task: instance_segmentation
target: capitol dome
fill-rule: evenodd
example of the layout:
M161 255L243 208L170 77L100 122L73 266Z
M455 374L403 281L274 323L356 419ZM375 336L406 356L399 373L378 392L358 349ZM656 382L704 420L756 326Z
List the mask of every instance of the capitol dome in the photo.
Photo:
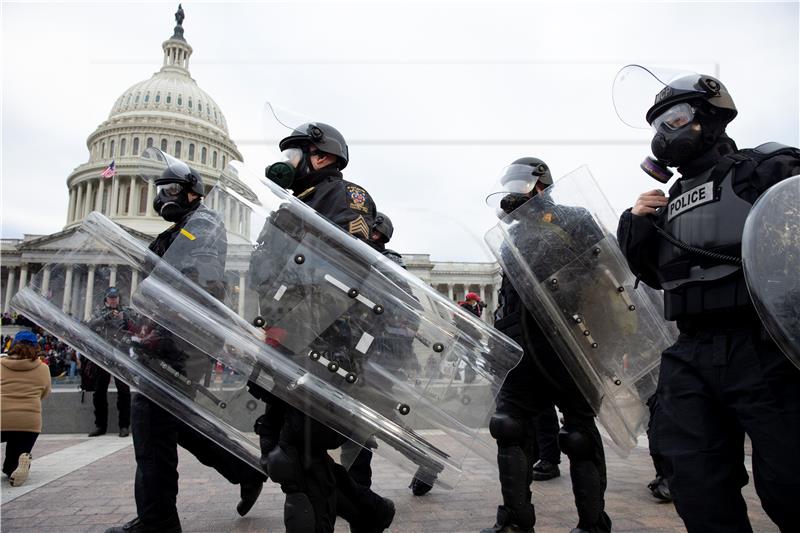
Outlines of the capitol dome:
M163 59L161 68L149 78L130 86L115 102L107 118L88 138L89 160L72 171L67 181L70 196L66 228L76 226L93 210L99 211L118 223L152 236L164 230L169 225L151 209L155 187L137 176L141 153L147 148L153 146L186 162L202 175L207 193L217 184L227 163L233 160L243 161L242 156L229 134L226 120L219 106L191 77L189 63L193 50L184 37L183 10L179 9L175 16L177 23L172 36L162 43ZM243 210L235 207L226 222L230 233L245 235L248 230ZM255 194L229 174L225 181L246 197L254 199ZM116 174L108 180L100 175L114 161Z

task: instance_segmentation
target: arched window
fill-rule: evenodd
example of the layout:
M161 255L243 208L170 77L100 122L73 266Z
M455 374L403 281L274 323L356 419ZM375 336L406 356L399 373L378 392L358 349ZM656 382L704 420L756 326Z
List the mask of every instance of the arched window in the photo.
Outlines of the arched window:
M222 168L224 169L226 165L226 155L223 154L222 157Z
M126 155L126 138L124 138L121 140L120 147L120 155L121 157Z
M126 102L126 106L130 105L130 103L132 95L129 94Z
M202 147L201 152L201 164L206 164L207 160L207 151L206 147Z
M140 94L138 93L137 92L135 99L135 103L138 103L139 102L139 98Z
M188 106L191 110L192 109L193 105L191 97L189 98L188 99Z
M169 104L171 103L171 95L169 92L166 98L166 103Z
M149 102L149 92L145 94L144 101L145 103Z
M160 102L160 93L157 93L155 97L155 102L158 103Z
M161 151L166 152L167 150L167 139L165 138L164 137L161 141L161 148L160 146Z
M154 139L152 137L148 137L146 143L146 147L148 148L152 147L154 143Z
M194 161L195 149L195 145L192 143L190 143L188 151L188 157L189 161Z
M198 112L202 112L202 104L200 101L198 104Z
M110 157L112 157L112 159L115 155L115 140L111 140L110 145Z
M177 105L180 106L182 105L182 99L181 95L178 95L177 100Z
M148 184L144 182L139 190L138 215L145 215L147 208Z
M106 148L105 142L102 142L101 147L101 158L105 158Z
M181 152L182 144L180 141L176 141L175 146L175 157L179 159L181 158Z
M213 151L212 154L212 166L213 168L217 168L217 151Z
M136 156L137 155L139 154L139 139L140 138L136 137L133 140L133 148L132 155Z

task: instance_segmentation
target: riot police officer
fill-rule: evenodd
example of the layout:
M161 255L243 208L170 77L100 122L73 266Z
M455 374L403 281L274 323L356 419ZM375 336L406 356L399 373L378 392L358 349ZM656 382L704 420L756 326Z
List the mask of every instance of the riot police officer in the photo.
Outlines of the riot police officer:
M740 150L726 132L726 126L738 113L727 87L711 75L687 74L663 84L645 116L654 131L651 147L654 157L642 164L647 173L666 184L671 172L667 167L676 167L681 175L666 195L658 188L641 194L634 205L620 216L618 241L634 274L651 287L664 290L664 318L676 322L681 333L676 343L663 352L652 427L654 451L662 456L674 503L689 532L752 532L741 488L749 481L744 465L744 432L752 440L755 486L765 511L783 532L796 531L800 522L800 415L800 371L791 364L765 332L755 312L745 284L739 255L744 222L753 202L774 183L800 172L800 151L771 142L750 150Z
M332 533L337 513L347 519L353 531L376 533L382 531L391 524L395 511L393 503L354 481L342 467L334 462L327 451L340 447L346 440L340 434L312 419L294 407L251 385L251 390L267 402L267 410L257 423L256 429L260 436L262 463L272 479L279 484L285 494L284 521L287 533ZM357 184L344 180L341 171L348 165L349 153L345 139L337 129L324 123L310 122L298 126L279 143L283 159L267 167L265 176L283 187L291 190L296 197L354 237L369 243L370 235L376 216L375 204L367 191ZM271 221L267 221L251 260L251 279L259 294L262 311L272 306L272 294L267 289L269 278L259 264L271 261L281 250L270 246L269 238ZM343 343L348 341L348 324L341 318L322 334L330 340L334 334Z
M180 533L181 527L176 507L178 488L178 444L188 450L202 463L216 469L230 482L241 486L241 499L236 509L242 517L251 509L261 491L265 476L139 393L132 397L132 431L136 462L135 493L138 517L122 526L110 528L105 533ZM201 201L205 193L200 174L178 160L167 158L171 163L155 182L157 193L153 203L154 210L173 225L156 237L148 248L160 257L170 250L166 260L174 267L216 296L221 296L227 248L226 230L219 214L205 207ZM174 368L190 376L193 361L208 362L208 357L154 325L148 343L154 357L167 361Z
M503 503L498 509L495 527L483 529L481 533L512 533L533 532L535 515L530 488L533 478L533 466L538 457L535 423L542 411L551 410L554 402L564 415L564 426L557 436L562 449L570 459L570 472L579 521L573 532L610 532L611 521L604 509L604 494L606 486L606 467L601 437L595 424L594 413L556 354L547 337L523 303L508 276L504 273L499 294L499 306L495 315L495 326L520 344L524 351L522 361L508 373L497 398L497 409L490 421L490 431L498 446L498 463ZM511 213L553 183L549 167L539 158L525 157L512 162L501 179L505 192L499 206L503 213ZM550 213L547 223L558 225L558 214Z
M105 338L111 338L122 342L124 336L130 337L135 331L135 322L131 310L120 305L120 294L117 287L108 287L104 294L103 305L95 309L88 325ZM95 429L87 436L92 437L105 434L107 429L108 415L108 404L107 393L111 378L110 374L97 365L94 386L93 401L95 420ZM125 437L129 436L131 400L131 395L129 386L114 376L115 385L117 390L117 406L119 418L119 437ZM83 364L94 364L87 361Z

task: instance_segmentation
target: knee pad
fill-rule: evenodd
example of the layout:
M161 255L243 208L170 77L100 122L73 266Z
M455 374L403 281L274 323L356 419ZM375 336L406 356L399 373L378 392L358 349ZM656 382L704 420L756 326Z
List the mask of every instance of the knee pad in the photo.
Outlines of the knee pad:
M267 471L270 478L275 482L280 484L284 492L288 494L300 491L300 480L297 473L300 467L297 463L296 459L285 452L280 445L274 447L266 456L261 459L262 466Z
M513 417L504 413L496 413L491 417L489 426L490 432L493 438L503 445L522 444L525 440L527 432L525 421L521 419Z
M592 458L593 446L591 438L583 432L576 430L568 430L563 428L559 431L558 440L560 448L571 460L586 460Z

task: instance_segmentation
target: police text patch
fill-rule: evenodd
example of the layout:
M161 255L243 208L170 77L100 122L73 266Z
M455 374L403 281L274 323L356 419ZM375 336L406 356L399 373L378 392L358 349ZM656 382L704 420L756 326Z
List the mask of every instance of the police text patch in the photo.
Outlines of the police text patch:
M714 201L714 195L713 193L714 185L713 181L709 181L682 194L668 203L668 212L667 221L671 221L675 217L698 206Z

